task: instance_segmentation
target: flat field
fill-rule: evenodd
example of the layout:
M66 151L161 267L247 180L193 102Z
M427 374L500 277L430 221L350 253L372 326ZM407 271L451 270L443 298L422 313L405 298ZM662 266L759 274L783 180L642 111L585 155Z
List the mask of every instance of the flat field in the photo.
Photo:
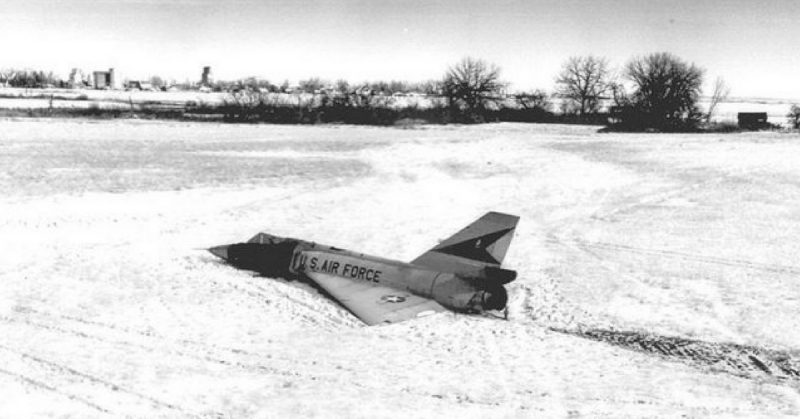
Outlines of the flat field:
M505 124L423 127L416 129L327 126L222 125L198 122L0 120L0 417L483 417L795 417L800 413L800 138L795 134L598 134L595 127ZM202 249L247 239L260 230L408 261L491 209L519 215L522 219L504 265L520 274L510 286L509 320L444 313L390 326L366 327L342 308L304 284L262 277L224 265Z

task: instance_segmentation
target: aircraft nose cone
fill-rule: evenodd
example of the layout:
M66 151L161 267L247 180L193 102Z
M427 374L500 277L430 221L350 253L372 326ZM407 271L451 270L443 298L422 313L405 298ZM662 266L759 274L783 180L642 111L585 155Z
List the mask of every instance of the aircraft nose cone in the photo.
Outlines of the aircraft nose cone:
M221 245L223 246L219 246L213 247L208 249L208 251L216 256L221 258L225 260L228 260L228 251L229 245Z

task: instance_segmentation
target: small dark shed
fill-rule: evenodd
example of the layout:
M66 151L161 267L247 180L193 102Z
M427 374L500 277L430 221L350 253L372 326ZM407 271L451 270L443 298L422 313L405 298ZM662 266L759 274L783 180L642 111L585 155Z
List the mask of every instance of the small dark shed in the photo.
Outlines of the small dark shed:
M740 128L747 129L758 129L767 127L767 112L739 112L738 115L738 124Z

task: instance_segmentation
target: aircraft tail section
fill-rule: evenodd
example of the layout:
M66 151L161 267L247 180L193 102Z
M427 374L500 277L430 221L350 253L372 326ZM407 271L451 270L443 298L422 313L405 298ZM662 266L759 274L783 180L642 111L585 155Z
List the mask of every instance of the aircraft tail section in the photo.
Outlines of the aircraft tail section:
M495 212L489 212L477 220L416 259L411 263L436 269L456 272L461 270L465 267L499 267L508 251L519 217L512 215Z

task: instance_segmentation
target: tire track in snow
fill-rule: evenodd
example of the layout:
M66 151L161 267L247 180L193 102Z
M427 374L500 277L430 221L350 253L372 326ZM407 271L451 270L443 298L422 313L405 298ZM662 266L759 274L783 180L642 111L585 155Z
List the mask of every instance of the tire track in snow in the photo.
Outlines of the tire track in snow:
M154 332L137 330L130 328L109 323L95 321L73 316L55 313L50 313L26 307L23 312L30 313L34 313L41 316L53 319L60 319L79 323L91 327L107 328L115 331L119 333L136 335L147 338L157 339L163 341L172 339L168 337ZM216 350L220 350L237 354L241 354L255 356L259 355L240 348L234 348L209 344L188 339L173 339L173 341L181 344L198 346L207 349Z
M190 353L177 349L169 347L148 346L144 344L123 340L114 340L105 338L98 334L88 333L82 331L69 329L35 322L25 319L14 319L4 316L0 316L0 320L10 323L21 323L38 328L61 334L65 334L114 346L120 346L128 348L135 348L152 353L159 352L169 355L174 355L198 361L209 362L221 365L235 367L248 371L258 370L260 372L289 377L298 377L298 373L290 370L275 368L260 364L249 364L234 360L217 357L208 354L208 352L204 355L198 355ZM270 359L270 354L265 356Z
M756 346L751 346L728 343L713 342L677 337L630 331L618 331L598 329L582 330L572 330L556 328L549 328L554 331L610 344L632 350L664 357L668 359L686 361L696 366L706 367L750 379L774 378L780 381L794 381L794 385L800 385L800 353L793 356L790 352L770 350Z
M168 409L177 411L184 414L188 413L185 409L175 404L163 401L156 398L93 375L78 370L60 363L56 362L22 351L0 344L0 350L15 354L26 361L36 363L51 371L53 375L61 375L63 379L69 383L88 382L94 386L111 390L111 394L117 394L130 396L140 401L144 401L149 403L155 407ZM98 394L98 391L92 391L93 394ZM107 413L111 413L108 410L104 409ZM106 391L105 395L110 394Z
M280 376L294 380L324 381L339 386L342 382L342 373L351 375L358 373L358 369L337 368L337 375L318 374L318 367L301 363L294 357L278 357L267 355L270 359L283 365L291 365L295 367ZM90 320L68 316L47 313L37 310L27 308L26 312L35 313L45 317L51 317L51 320L65 319L83 325L95 328L106 328L115 333L128 334L160 342L169 341L169 338L153 333L129 329ZM171 342L179 342L194 347L219 350L236 358L263 357L264 355L256 354L242 349L210 346L199 342L185 340L175 341ZM452 395L445 396L416 389L404 389L404 392L417 397L439 401L441 398L455 400ZM127 344L122 342L99 338L96 333L89 333L77 330L70 331L63 328L58 328L61 333L77 334L81 338L93 339L115 344ZM238 366L249 371L258 366L236 361L229 357L226 365ZM348 385L354 386L362 392L371 392L369 385L355 380L349 380ZM483 405L497 405L493 402L489 403L478 400L458 399L459 403ZM175 351L165 351L170 354L175 354ZM144 345L133 345L143 349ZM495 342L482 342L487 345ZM158 351L156 347L151 351Z
M89 407L102 413L112 414L112 412L100 406L85 398L59 389L44 382L34 379L22 374L10 371L0 367L0 374L4 374L16 380L35 388L47 391L65 397L70 400L74 401Z
M614 330L613 326L603 328L588 312L574 307L554 291L555 296L537 296L540 292L546 295L548 287L541 287L537 289L524 285L520 290L524 296L517 302L517 312L523 315L522 322L529 322L543 326L553 331L605 343L624 348L661 357L750 379L772 378L784 382L791 382L800 389L800 353L793 354L789 352L771 350L757 346L748 346L729 343L710 342L679 337L663 336L650 333ZM577 316L569 311L573 309L582 314Z
M289 317L293 320L299 319L302 323L313 326L321 326L327 330L359 326L359 322L344 309L336 306L334 302L323 295L314 287L303 282L262 276L252 272L248 277L227 275L221 276L224 281L210 280L215 284L229 287L261 304L277 304L282 308L281 312L291 313ZM227 270L230 266L214 261L214 263ZM331 310L321 310L321 306L331 304ZM263 281L275 281L269 286L259 283Z
M587 311L576 306L561 294L557 283L551 276L545 276L544 280L532 284L528 283L520 283L512 292L517 295L509 305L511 318L521 317L521 321L533 323L549 327L559 327L567 329L585 329L598 326L602 324L596 317Z
M800 353L794 353L771 350L757 346L748 346L729 343L709 342L678 337L662 336L650 333L615 330L614 325L604 324L590 313L574 305L560 294L557 283L547 275L543 280L533 284L521 284L516 291L522 295L512 300L514 317L521 315L520 321L537 324L557 332L610 344L639 352L660 356L666 359L687 363L699 367L711 369L750 379L775 379L782 382L790 382L795 386L800 386Z
M177 340L153 333L130 330L123 330L103 323L82 319L71 319L76 324L71 328L61 327L35 322L29 319L12 319L0 315L0 319L9 323L22 323L54 332L97 341L105 344L129 348L133 347L147 352L181 356L185 358L214 363L252 373L267 374L292 379L337 381L330 377L326 377L310 364L299 362L296 357L277 356L271 353L265 354L256 353L237 348L218 347L190 340ZM40 313L44 317L50 316L50 321L61 319L63 316L55 316L32 309L26 309L25 312ZM152 345L143 343L131 342L132 338L142 338L156 343ZM283 367L274 367L264 363L263 361L275 363ZM117 334L116 339L107 336L107 332ZM84 331L74 326L85 325ZM182 347L179 349L168 345L173 344ZM105 331L91 330L96 328L109 330ZM124 336L129 333L135 336Z
M292 291L283 290L276 286L270 290L253 283L251 279L240 281L233 279L226 279L223 286L234 289L242 297L250 299L261 305L276 305L281 308L280 313L289 315L284 316L287 320L298 321L306 325L321 326L328 330L343 325L330 317L322 316L319 309L299 298L296 293L307 293L311 296L310 291L294 286L283 280L264 278L268 280L281 281L283 286L292 287Z
M330 313L330 316L322 316L319 307L299 299L295 296L280 289L276 289L277 293L271 294L263 285L252 283L256 293L263 298L269 295L275 295L286 298L290 304L303 306L303 311L302 318L308 323L316 326L323 325L332 328L351 327L355 327L363 325L351 315L343 308L339 306L339 309ZM336 306L336 302L321 294L314 287L301 287L287 282L286 285L308 294L319 305L327 305ZM275 280L270 277L269 280Z
M717 264L731 267L735 267L781 273L800 274L800 267L786 265L761 263L740 259L698 255L669 250L643 248L626 245L602 242L590 242L577 239L568 240L574 243L580 248L588 252L587 248L591 248L612 251L620 251L665 257L676 258L704 263ZM564 244L565 241L554 238L545 240L550 243L560 244Z
M219 363L233 365L237 361L226 358L228 356L234 356L239 358L248 357L256 359L256 363L251 365L258 368L257 362L265 358L272 360L276 359L272 354L265 355L240 348L229 347L210 344L189 339L175 339L171 337L153 332L137 330L108 323L95 321L67 315L49 313L33 309L27 308L26 312L33 313L51 320L65 320L76 323L90 329L106 329L110 332L120 335L121 340L100 339L107 343L126 345L131 345L151 351L163 351L200 360L215 360ZM207 358L175 351L167 347L162 348L129 342L133 337L142 338L161 344L171 344L183 346L186 350L196 350L205 352ZM87 333L77 330L68 330L61 328L61 332L77 334L81 337L90 338L98 337L105 334L97 330ZM239 366L247 366L243 364Z

